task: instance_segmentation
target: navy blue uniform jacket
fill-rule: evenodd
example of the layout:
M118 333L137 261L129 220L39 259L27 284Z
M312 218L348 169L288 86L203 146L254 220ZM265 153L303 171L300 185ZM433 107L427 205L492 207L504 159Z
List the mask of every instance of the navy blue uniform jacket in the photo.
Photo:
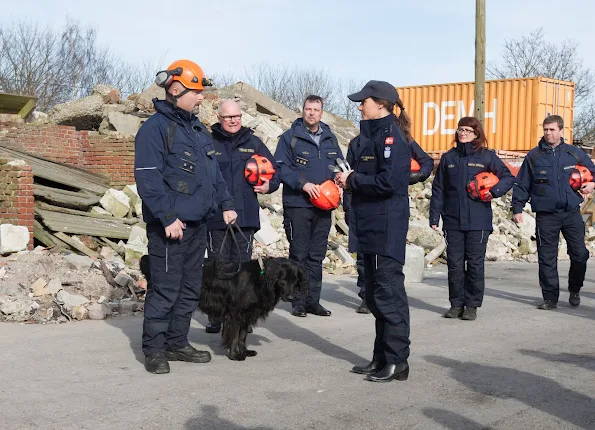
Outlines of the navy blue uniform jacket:
M165 228L176 220L204 222L213 215L220 205L226 211L234 208L233 199L229 194L215 157L215 151L212 139L204 126L196 116L179 108L175 108L170 102L153 99L156 112L141 126L135 138L135 177L139 194L143 202L143 217L146 223L161 223ZM172 146L168 149L168 129L173 121L176 125L173 131Z
M580 205L583 201L583 196L577 191L573 191L570 186L569 179L572 169L578 164L585 166L595 175L595 165L582 149L567 144L563 141L554 149L542 139L537 147L531 150L525 158L517 176L513 191L513 198L512 202L514 214L521 213L524 206L530 200L532 211L552 213L560 211L569 211Z
M260 229L259 206L257 196L252 187L246 180L244 172L247 161L254 155L260 155L271 161L276 172L269 182L269 193L275 192L279 187L279 178L278 169L271 153L261 140L255 136L250 128L243 127L236 133L232 135L223 130L220 124L216 122L211 129L215 148L215 155L224 179L233 198L238 217L236 222L239 227ZM214 216L207 222L209 230L226 228L221 210L218 210Z
M499 178L499 183L490 190L493 197L500 197L510 190L514 183L514 177L506 166L494 152L488 149L474 149L472 143L457 143L456 147L443 154L435 175L432 188L432 196L430 204L430 225L438 225L441 215L443 222L443 230L458 230L462 231L479 230L493 231L491 202L486 202L473 200L468 194L467 187L468 182L481 172L491 172Z
M405 261L405 249L409 218L408 190L410 171L410 148L404 134L396 123L394 113L386 117L374 120L361 120L359 141L348 149L353 152L347 157L352 160L351 166L355 171L348 176L348 187L351 191L351 204L349 218L349 248L351 252L387 256L393 258L403 265Z
M288 207L314 207L310 201L308 194L302 191L303 186L308 182L315 184L320 184L328 179L333 179L334 173L329 169L328 165L335 166L336 158L343 158L336 136L331 132L329 126L321 122L319 126L322 127L323 132L318 146L307 133L302 117L294 121L291 128L282 134L278 143L275 154L275 158L280 170L280 178L283 183L283 206ZM291 142L295 135L295 147L291 149Z

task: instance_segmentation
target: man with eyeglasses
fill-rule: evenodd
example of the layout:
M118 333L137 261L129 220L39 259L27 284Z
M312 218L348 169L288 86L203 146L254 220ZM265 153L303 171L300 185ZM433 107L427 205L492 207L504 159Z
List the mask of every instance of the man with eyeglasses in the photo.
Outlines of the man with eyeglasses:
M334 166L337 158L344 159L336 138L329 126L321 122L323 111L323 100L320 96L310 95L304 100L302 117L295 120L291 128L282 134L276 149L275 157L280 169L283 189L284 227L290 245L289 258L303 266L308 274L309 291L307 297L296 297L292 302L292 315L299 317L306 317L308 313L320 316L331 316L331 311L319 304L322 282L322 262L326 255L329 233L331 225L331 211L325 211L314 206L310 200L320 197L320 184L333 178L334 174L328 166Z
M254 155L259 155L269 159L275 168L274 158L262 141L254 135L252 130L242 126L242 114L239 106L234 100L223 100L218 108L217 115L219 122L212 126L212 135L215 146L215 155L224 179L235 202L235 209L238 215L236 223L242 230L244 237L240 234L235 235L240 251L239 255L235 244L229 236L223 244L227 226L220 211L215 214L208 222L208 248L209 258L218 258L228 261L249 261L252 256L254 233L260 229L259 205L256 193L263 194L272 193L278 189L280 184L277 173L270 181L262 177L263 184L259 186L253 186L248 183L244 174L247 161ZM218 333L221 329L221 320L209 316L209 323L206 327L207 333Z

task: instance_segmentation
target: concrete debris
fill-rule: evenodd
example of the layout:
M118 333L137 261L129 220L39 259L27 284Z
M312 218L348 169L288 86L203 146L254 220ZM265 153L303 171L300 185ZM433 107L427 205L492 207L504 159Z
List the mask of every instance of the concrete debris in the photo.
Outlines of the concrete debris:
M13 253L26 250L29 239L29 232L26 226L18 226L10 224L0 224L0 254L4 254Z
M113 189L109 189L100 200L101 206L115 217L121 218L126 216L130 210L130 198L122 191L117 190Z
M405 263L403 270L405 277L405 282L409 283L414 282L418 283L423 281L423 273L425 265L424 254L424 248L409 243L406 247L406 254Z

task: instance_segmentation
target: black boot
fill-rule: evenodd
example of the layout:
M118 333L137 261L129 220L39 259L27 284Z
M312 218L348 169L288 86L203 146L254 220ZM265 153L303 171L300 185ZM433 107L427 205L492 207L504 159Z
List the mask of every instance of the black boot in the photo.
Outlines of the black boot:
M355 366L351 369L353 373L364 374L368 375L376 373L385 367L385 363L383 362L377 361L373 361L368 364L364 366Z
M477 308L473 307L465 307L465 309L461 317L462 320L467 320L472 321L476 319L477 317Z
M370 314L370 311L368 307L367 306L365 299L362 299L362 301L361 305L357 308L356 312L362 314Z
M209 333L218 333L221 331L222 323L220 319L213 319L209 318L209 322L205 328L206 332Z
M463 312L463 307L457 307L453 306L442 316L445 318L458 318L462 316Z
M170 368L165 355L163 352L156 352L145 357L145 368L147 372L155 374L166 374L170 372Z
M557 308L557 304L553 301L549 300L544 300L544 302L538 306L538 309L547 310L551 310Z
M211 354L207 351L200 351L196 349L190 345L184 347L179 349L166 351L166 357L168 361L181 361L197 363L205 363L211 361Z
M580 296L578 292L576 293L570 293L569 299L569 303L572 307L576 307L580 305Z
M404 381L408 379L409 367L407 362L403 362L398 364L386 364L383 369L376 373L367 376L366 379L370 381L377 382L388 382L394 380Z

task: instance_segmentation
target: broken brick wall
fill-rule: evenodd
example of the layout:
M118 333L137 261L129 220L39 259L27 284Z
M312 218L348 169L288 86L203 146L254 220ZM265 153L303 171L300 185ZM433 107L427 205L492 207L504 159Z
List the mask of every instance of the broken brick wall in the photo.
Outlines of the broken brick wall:
M31 166L24 164L8 164L12 161L6 158L0 158L0 224L10 224L27 227L30 236L28 247L32 250L33 244L34 232L33 228L34 212L33 177Z
M22 124L16 123L0 123L0 146L5 146L9 148L25 152L53 161L103 174L109 178L111 187L120 188L127 184L134 183L134 173L133 169L134 157L134 138L122 138L102 135L96 132L88 131L78 131L72 126Z

